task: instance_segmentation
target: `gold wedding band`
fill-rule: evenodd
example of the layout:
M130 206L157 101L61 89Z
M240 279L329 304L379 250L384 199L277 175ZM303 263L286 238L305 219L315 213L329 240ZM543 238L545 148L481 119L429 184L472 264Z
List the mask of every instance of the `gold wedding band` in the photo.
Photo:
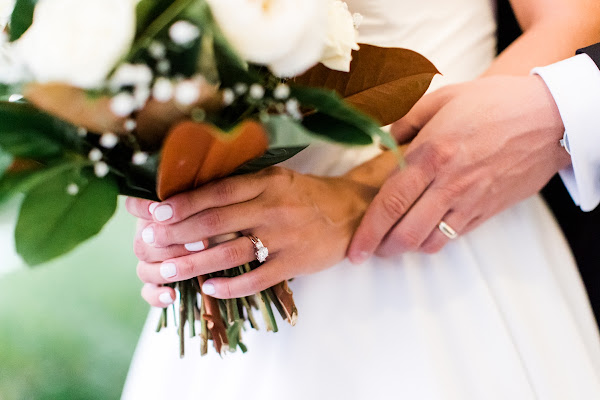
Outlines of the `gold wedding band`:
M447 237L450 239L454 239L458 237L458 235L456 231L452 228L445 222L443 220L439 223L438 227L441 232Z

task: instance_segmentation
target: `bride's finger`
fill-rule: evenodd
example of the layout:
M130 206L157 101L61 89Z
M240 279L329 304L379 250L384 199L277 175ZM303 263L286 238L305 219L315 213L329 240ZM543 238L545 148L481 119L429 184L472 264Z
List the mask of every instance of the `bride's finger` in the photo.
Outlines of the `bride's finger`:
M151 262L160 262L167 259L179 257L204 250L208 247L208 240L203 240L194 242L163 247L157 247L147 244L147 241L152 241L148 236L148 232L146 229L151 223L148 221L142 219L138 219L136 236L134 238L133 249L136 256L140 261Z
M162 284L189 279L197 276L233 268L240 265L243 265L256 259L254 246L250 240L246 237L241 237L234 240L220 244L202 252L167 260L161 263L151 263L141 262L138 264L137 271L139 277L143 282L157 284ZM265 246L270 245L265 242Z
M149 303L152 307L164 308L174 303L176 296L175 292L172 288L166 287L162 287L157 285L149 284L145 284L142 289L141 294L145 301Z
M431 254L439 251L450 241L465 233L465 228L472 218L459 211L451 210L446 214L430 234L428 238L424 241L419 250Z
M166 247L178 244L182 245L198 242L205 239L228 233L244 231L262 225L265 221L265 207L259 202L250 200L250 202L235 204L227 207L213 208L197 213L182 221L168 225L157 223L150 224L143 229L141 236L145 243L157 247ZM155 214L159 212L157 207Z
M131 197L127 197L125 204L127 211L134 216L146 220L153 220L152 212L154 208L159 203L155 203L149 200Z
M265 187L264 180L255 174L237 176L228 178L213 182L192 191L176 195L159 204L154 210L153 215L155 221L170 224L182 221L197 213L213 208L221 207L250 200L255 198L263 192Z
M251 295L267 289L281 282L291 278L291 276L287 276L285 267L275 255L273 258L254 270L236 277L230 278L213 278L208 280L203 284L202 289L204 293L213 297L222 299L237 298Z

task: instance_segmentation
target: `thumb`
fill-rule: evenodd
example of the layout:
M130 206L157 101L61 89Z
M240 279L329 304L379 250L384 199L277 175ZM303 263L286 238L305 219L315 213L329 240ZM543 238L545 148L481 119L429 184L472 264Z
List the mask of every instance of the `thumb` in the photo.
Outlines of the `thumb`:
M419 132L433 117L453 96L454 90L451 85L428 94L421 98L405 116L391 125L391 132L397 141L399 145L405 144L411 141Z

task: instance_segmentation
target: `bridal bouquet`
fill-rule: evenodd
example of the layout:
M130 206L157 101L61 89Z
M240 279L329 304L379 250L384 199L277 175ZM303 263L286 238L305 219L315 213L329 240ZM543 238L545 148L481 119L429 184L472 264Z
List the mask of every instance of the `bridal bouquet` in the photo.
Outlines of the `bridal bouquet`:
M160 200L229 175L253 172L288 159L316 140L327 140L349 145L367 145L375 138L392 149L395 141L378 127L402 117L424 93L437 70L425 58L409 50L381 48L357 44L357 28L362 18L337 0L0 0L0 204L19 192L25 194L15 232L17 252L32 267L63 254L99 232L115 211L118 194ZM277 331L273 307L292 325L298 314L286 282L252 297L222 301L207 296L200 291L204 277L175 284L180 294L178 321L182 353L185 325L194 337L199 329L202 354L206 353L211 339L217 351L246 349L240 340L245 321L258 328L252 309L261 311L268 329ZM217 276L235 276L260 266L259 262L220 272ZM158 328L167 324L166 309Z

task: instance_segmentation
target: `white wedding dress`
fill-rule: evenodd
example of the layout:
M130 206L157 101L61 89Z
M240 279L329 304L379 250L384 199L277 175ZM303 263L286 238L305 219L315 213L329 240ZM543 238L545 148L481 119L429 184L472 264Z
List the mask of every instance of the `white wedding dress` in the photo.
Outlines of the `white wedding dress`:
M559 228L541 199L536 196L493 218L471 233L454 240L436 255L410 254L388 259L373 258L360 267L344 262L319 274L298 278L291 283L300 314L296 328L280 323L280 333L248 331L243 335L250 352L199 358L199 341L189 341L184 360L178 358L178 342L175 330L154 333L159 311L153 310L141 337L122 398L142 400L160 399L265 400L370 399L443 400L600 399L600 340L577 269ZM434 85L471 79L485 70L495 54L494 6L489 0L349 0L350 10L364 15L360 41L386 46L415 49L431 59L445 76ZM316 146L305 151L286 164L304 172L337 175L376 154L374 149L346 150L330 146Z

